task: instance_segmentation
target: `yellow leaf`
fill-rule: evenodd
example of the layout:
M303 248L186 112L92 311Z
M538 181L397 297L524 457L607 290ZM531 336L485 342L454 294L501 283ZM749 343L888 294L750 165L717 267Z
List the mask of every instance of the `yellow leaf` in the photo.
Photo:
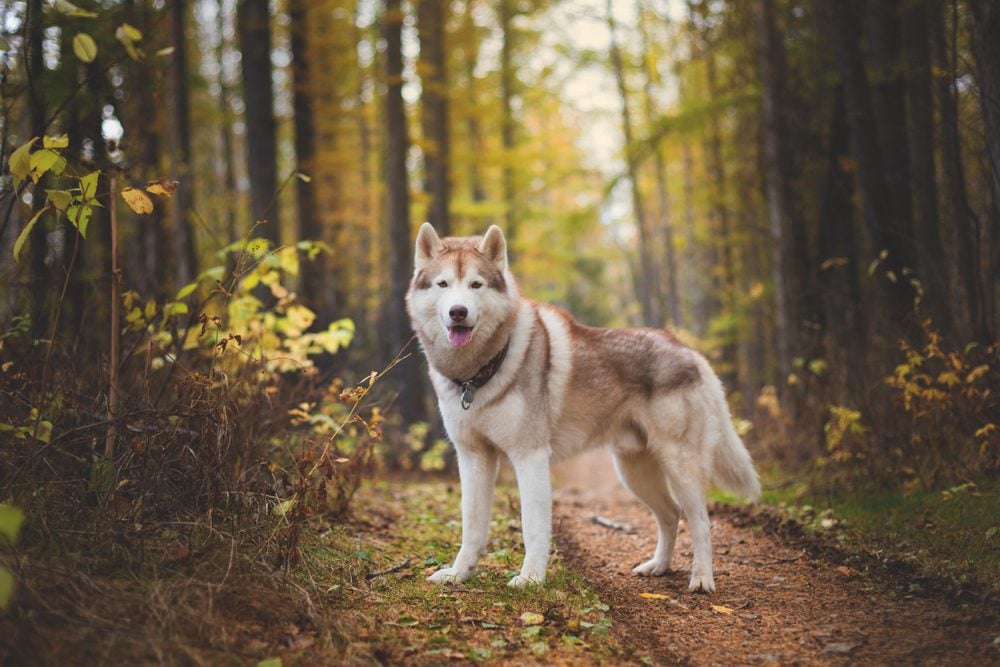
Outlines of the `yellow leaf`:
M67 148L69 145L69 141L68 134L63 134L57 137L43 136L43 148Z
M131 209L136 213L141 215L153 212L153 204L151 199L141 190L135 188L127 187L120 192L122 198Z
M734 612L734 610L728 607L720 605L711 605L711 608L718 613L728 616L731 616Z
M146 187L146 191L151 194L169 197L172 197L178 185L177 181L163 181L163 179L149 182Z
M989 371L989 365L980 365L971 370L966 379L966 383L970 384L974 382Z
M670 596L656 593L643 592L639 594L639 597L647 599L652 599L659 600L670 599Z
M55 0L52 6L55 10L69 17L88 18L92 18L97 17L97 13L83 9L66 0Z
M522 624L527 626L538 625L544 622L544 617L540 614L533 612L524 612L520 617Z
M95 60L98 50L95 40L89 35L85 33L79 33L74 36L72 43L73 52L80 61L84 63L91 63Z
M22 181L28 177L31 171L31 164L30 157L32 145L39 140L35 137L21 146L11 153L9 160L9 169L11 173L15 178L16 182Z
M939 384L943 384L950 387L960 384L960 379L955 373L946 371L939 374L937 381Z

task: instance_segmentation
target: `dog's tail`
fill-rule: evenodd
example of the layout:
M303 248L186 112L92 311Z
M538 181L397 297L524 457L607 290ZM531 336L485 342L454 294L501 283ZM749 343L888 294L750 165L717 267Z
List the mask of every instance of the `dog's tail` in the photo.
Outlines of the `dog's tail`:
M718 380L713 377L711 393L717 405L716 410L721 422L719 426L720 436L713 453L713 469L715 480L723 489L746 497L752 500L758 500L761 495L760 481L749 453L734 427L722 387Z
M714 453L714 471L717 483L726 490L746 497L752 500L758 500L761 495L761 488L759 478L749 453L733 427L728 423L723 427L726 431L717 446Z

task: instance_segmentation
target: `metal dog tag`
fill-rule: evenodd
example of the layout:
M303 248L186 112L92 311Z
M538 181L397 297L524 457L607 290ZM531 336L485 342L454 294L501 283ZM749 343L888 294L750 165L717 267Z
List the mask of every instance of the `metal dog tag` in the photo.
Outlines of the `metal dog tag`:
M461 404L463 409L468 410L472 403L474 398L474 391L469 383L464 383L461 387Z

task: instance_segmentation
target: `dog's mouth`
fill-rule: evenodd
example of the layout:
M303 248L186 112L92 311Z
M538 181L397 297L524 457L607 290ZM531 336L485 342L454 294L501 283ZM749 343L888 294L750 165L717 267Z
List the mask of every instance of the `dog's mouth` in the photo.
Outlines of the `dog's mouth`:
M473 330L472 327L458 325L454 325L448 328L448 338L453 347L460 348L468 344L471 339Z

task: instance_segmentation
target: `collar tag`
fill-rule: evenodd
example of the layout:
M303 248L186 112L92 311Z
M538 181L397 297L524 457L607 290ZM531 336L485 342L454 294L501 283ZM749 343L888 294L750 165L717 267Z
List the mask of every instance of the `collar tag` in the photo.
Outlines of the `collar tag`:
M461 385L461 405L464 410L468 410L472 404L475 394L470 382L466 382Z

